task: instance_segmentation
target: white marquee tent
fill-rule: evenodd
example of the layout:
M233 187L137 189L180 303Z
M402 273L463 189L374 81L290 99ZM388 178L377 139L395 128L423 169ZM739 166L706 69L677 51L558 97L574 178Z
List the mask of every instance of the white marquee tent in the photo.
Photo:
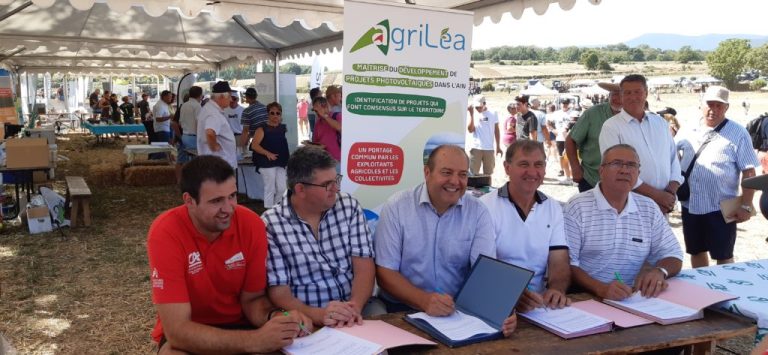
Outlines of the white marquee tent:
M274 60L323 52L341 48L344 0L296 0L292 1L258 0L0 0L0 65L30 71L96 72L169 73L217 68L245 60ZM572 8L577 0L414 0L418 5L474 11L475 24L479 25L487 16L497 23L505 12L518 19L528 7L541 16L554 3L567 10ZM384 2L401 3L405 0L384 0ZM587 0L594 5L602 0Z
M157 75L178 76L184 73L205 70L215 70L240 63L267 60L278 62L282 59L328 52L342 47L344 0L296 0L290 1L268 0L0 0L0 66L16 73L59 73L77 75ZM563 9L570 10L578 0L380 0L393 3L415 3L426 6L473 11L475 24L479 25L487 16L496 23L506 12L519 19L527 8L540 15L545 13L551 4L557 4ZM584 0L596 5L603 0Z

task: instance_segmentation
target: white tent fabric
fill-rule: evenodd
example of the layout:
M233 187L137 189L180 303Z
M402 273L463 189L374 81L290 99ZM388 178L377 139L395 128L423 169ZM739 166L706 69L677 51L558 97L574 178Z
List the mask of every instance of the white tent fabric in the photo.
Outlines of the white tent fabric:
M327 25L309 31L297 21L287 27L277 27L268 19L252 26L232 19L225 22L216 21L210 14L204 13L192 18L181 16L176 10L168 9L160 16L154 18L139 7L131 7L118 13L103 3L97 3L85 10L79 10L64 0L55 0L48 8L30 6L0 21L0 59L5 66L21 68L29 72L48 72L53 71L82 74L128 74L135 75L156 74L177 75L185 71L209 70L246 60L274 60L276 50L284 49L282 57L324 52L341 48L341 33L330 30ZM14 0L6 11L23 6L26 1ZM19 52L11 56L2 54ZM5 13L0 7L0 15Z
M310 29L318 28L325 22L335 30L343 30L343 0L296 0L292 1L270 0L223 0L219 1L197 0L68 0L74 8L84 11L90 9L96 4L105 2L114 12L123 13L127 11L133 6L141 6L148 15L156 17L162 16L170 8L177 9L180 14L187 17L194 17L203 12L209 12L216 20L225 21L236 15L240 15L250 23L258 23L270 18L278 27L290 26L294 21L301 21ZM513 0L509 1L489 0L416 0L417 5L474 11L474 23L479 26L487 16L495 23L499 22L503 14L508 13L519 20L526 8L532 8L536 14L543 15L552 3L557 3L563 10L570 10L577 0ZM58 0L30 0L37 6L46 8L55 4ZM8 5L15 0L0 0L0 5ZM384 2L403 3L403 0L379 0ZM598 5L602 0L588 0L593 4Z
M0 67L25 71L30 73L53 72L88 75L179 75L184 72L217 69L225 66L262 60L275 60L339 50L342 44L344 0L223 0L219 1L201 0L0 0ZM416 0L417 5L475 11L475 24L479 24L488 16L496 23L505 12L518 19L528 7L541 16L554 2L566 10L572 8L577 0ZM385 2L400 3L404 0L379 0ZM586 0L598 5L602 0Z
M526 89L521 91L521 95L536 96L550 96L558 94L558 91L545 87L540 81Z

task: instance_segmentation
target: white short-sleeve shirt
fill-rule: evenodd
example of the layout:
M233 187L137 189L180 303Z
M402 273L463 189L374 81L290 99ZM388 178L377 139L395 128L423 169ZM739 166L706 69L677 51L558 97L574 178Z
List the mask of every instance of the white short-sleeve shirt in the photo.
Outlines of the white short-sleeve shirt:
M486 205L493 221L496 243L497 259L534 271L534 275L530 283L531 289L537 292L543 292L546 287L545 277L547 270L550 250L567 249L562 208L559 202L538 191L536 193L536 202L525 220L521 218L514 204L510 201L507 183L496 192L485 194L480 200Z

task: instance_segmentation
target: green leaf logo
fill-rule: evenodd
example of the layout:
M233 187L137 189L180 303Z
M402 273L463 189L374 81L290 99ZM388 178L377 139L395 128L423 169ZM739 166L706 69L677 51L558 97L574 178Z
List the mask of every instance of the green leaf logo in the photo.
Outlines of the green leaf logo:
M449 28L445 28L441 30L441 35L440 35L443 40L448 40L448 35Z
M384 20L372 27L362 35L352 47L350 53L354 52L373 44L385 55L387 55L389 46L389 39L390 29L388 20Z

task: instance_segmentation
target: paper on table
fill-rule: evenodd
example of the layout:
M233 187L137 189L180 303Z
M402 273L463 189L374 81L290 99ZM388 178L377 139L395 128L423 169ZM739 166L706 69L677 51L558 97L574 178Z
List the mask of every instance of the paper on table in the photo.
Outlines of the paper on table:
M633 314L614 307L612 307L594 300L586 300L584 301L576 302L572 304L572 307L580 309L587 312L613 321L615 325L622 328L626 328L649 324L653 323L653 321Z
M633 309L653 317L664 320L668 320L693 316L700 312L698 309L694 309L673 303L657 297L647 298L641 295L640 291L636 291L632 296L620 301L606 300L604 301L610 304L615 304L623 306L629 309Z
M361 338L368 340L381 345L386 349L409 345L436 345L436 343L416 335L380 320L364 320L362 325L340 328L335 328L336 330Z
M684 280L684 279L673 278L668 280L668 288L659 295L659 298L675 303L699 310L720 302L738 298L738 296L724 292L707 288Z
M341 332L333 328L325 327L308 336L294 339L294 343L282 349L283 353L294 355L366 355L377 354L385 349L379 344Z
M427 322L438 331L450 339L455 341L467 339L475 335L496 333L499 331L478 318L461 312L456 310L451 316L437 317L430 316L423 312L420 312L409 315L410 318L421 319Z
M550 309L542 307L520 314L522 316L558 329L565 334L581 332L587 330L593 329L611 323L611 320L603 318L599 316L591 314L580 309L572 307L566 307L559 309Z
M720 201L721 212L726 223L730 223L736 220L735 218L729 218L736 210L741 208L742 200L741 196L737 196L737 197L726 200ZM756 216L756 209L752 207L752 212L750 212L751 216Z

